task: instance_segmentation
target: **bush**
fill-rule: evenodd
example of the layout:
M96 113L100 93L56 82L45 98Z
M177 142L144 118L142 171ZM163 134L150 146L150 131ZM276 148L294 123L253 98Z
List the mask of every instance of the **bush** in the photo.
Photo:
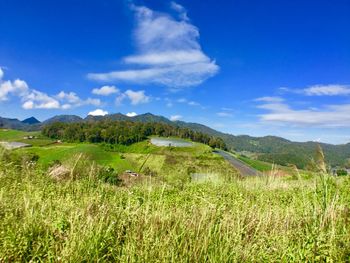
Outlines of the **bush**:
M347 176L348 174L348 172L346 170L342 169L338 169L336 172L337 176Z
M113 185L119 185L121 184L121 180L120 180L116 171L111 167L104 167L100 169L98 173L98 177L102 182L107 183Z

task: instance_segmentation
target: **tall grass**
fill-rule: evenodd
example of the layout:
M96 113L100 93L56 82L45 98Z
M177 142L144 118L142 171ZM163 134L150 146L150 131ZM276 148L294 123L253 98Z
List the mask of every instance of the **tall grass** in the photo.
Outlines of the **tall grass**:
M262 178L253 178L213 184L209 183L201 184L187 183L180 188L170 184L144 181L142 185L136 185L130 188L113 186L99 181L95 170L87 171L64 181L52 180L45 171L26 166L16 166L1 160L0 167L0 262L27 261L79 262L84 261L153 262L231 262L264 261L270 262L305 261L350 261L350 214L349 210L350 196L348 191L350 183L348 178L335 179L325 175L321 178L315 177L307 180L300 177L296 179L276 177ZM77 164L74 169L91 169Z

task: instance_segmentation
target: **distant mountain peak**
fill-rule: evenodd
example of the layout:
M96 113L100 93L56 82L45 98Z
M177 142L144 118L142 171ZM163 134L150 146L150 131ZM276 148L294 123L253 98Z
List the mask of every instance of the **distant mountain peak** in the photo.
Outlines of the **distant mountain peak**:
M75 122L79 122L83 120L82 118L76 115L57 115L53 117L45 121L44 120L44 124L47 124L56 122L71 123Z
M32 125L30 124L37 124L42 123L34 117L32 117L34 116L30 117L26 119L23 120L22 123L28 124Z

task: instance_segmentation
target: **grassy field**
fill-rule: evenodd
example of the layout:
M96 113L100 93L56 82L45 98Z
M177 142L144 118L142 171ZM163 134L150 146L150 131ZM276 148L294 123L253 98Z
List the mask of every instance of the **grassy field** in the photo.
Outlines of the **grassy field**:
M240 160L244 162L250 166L261 172L269 171L273 168L271 163L263 162L262 161L256 160L240 155L235 156Z
M31 132L20 131L16 130L0 129L0 141L5 141L12 142L16 141L17 142L21 142L35 146L44 146L53 143L54 141L43 136L41 134L39 131ZM28 136L33 136L36 138L34 139L25 139L23 138Z
M29 148L25 148L16 150L18 154L35 154L39 156L38 164L46 169L56 161L64 162L71 159L77 154L82 153L90 160L95 162L100 165L111 167L120 172L127 170L132 170L141 173L145 171L150 173L159 175L163 180L182 182L190 179L190 174L197 173L204 174L217 174L220 180L227 178L233 178L237 176L237 171L232 168L231 165L224 161L223 158L213 154L212 150L209 146L194 142L192 147L158 147L151 144L148 140L130 145L131 146L119 145L78 143L69 143L53 144L54 141L44 137L39 132L29 133L12 130L0 130L0 140L7 141L18 141L32 144L33 146ZM36 139L28 140L23 139L23 136L35 135Z
M120 187L107 184L100 181L94 171L85 170L75 180L55 181L42 168L14 167L0 160L0 262L29 261L80 262L84 261L149 262L278 262L301 261L305 262L346 261L350 260L350 209L349 178L335 178L324 175L317 175L307 180L281 177L263 177L213 183L198 184L187 182L180 186L175 184L149 180L131 187Z
M147 141L143 141L129 146L121 145L111 145L80 143L70 143L54 144L46 146L36 146L15 150L19 154L35 154L39 156L38 165L45 169L57 161L64 162L68 161L78 154L82 153L90 160L95 162L99 165L111 167L120 172L127 170L132 170L136 172L142 173L146 172L158 175L163 180L181 183L190 179L190 174L196 172L205 173L215 173L220 174L220 178L231 177L233 178L237 176L237 172L226 162L220 157L213 154L211 148L202 144L194 143L192 147L158 147L151 144Z
M0 150L0 262L46 261L61 262L88 262L92 261L107 262L288 262L342 262L350 260L350 177L335 178L325 174L305 174L289 176L268 176L240 178L232 167L218 155L213 154L210 147L195 143L193 147L178 148L153 146L147 140L130 146L74 143L56 144L19 149L12 152ZM105 179L105 172L99 165L112 167L119 173L129 169L141 173L140 177L128 179L127 183L119 185ZM57 159L70 170L70 176L60 180L50 176L48 168ZM213 181L194 181L190 178L192 173L218 175ZM5 135L0 132L0 140L18 141L24 134L4 131ZM267 169L267 163L251 162L256 169ZM25 157L34 155L40 156L36 163ZM15 163L11 160L20 160Z
M38 164L46 168L50 165L55 161L63 162L72 158L77 154L82 153L87 156L91 160L97 162L98 164L126 170L127 169L132 169L131 165L126 160L122 159L120 154L111 152L107 152L98 145L91 144L73 143L66 143L62 144L59 144L41 147L36 146L36 147L25 148L17 150L17 152L24 153L30 153L37 154L39 157Z
M22 140L24 136L40 136L40 132L29 132L14 130L4 129L0 129L0 140L7 141L15 141Z

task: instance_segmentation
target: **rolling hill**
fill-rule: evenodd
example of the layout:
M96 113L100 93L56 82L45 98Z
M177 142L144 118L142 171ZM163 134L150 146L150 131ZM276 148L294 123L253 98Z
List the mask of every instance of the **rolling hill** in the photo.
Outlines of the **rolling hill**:
M333 166L344 166L350 156L350 143L341 145L336 145L313 142L293 142L283 138L274 136L256 137L245 135L241 135L237 136L220 132L202 124L179 121L174 122L162 116L155 115L150 113L141 114L133 117L129 117L119 113L102 116L88 116L84 119L75 115L57 115L41 123L35 123L34 118L29 121L20 121L17 119L0 118L0 127L5 128L23 130L38 130L44 125L56 122L72 123L76 122L109 120L118 121L153 122L164 123L204 133L213 136L222 138L230 150L241 152L248 152L253 153L258 160L277 163L283 165L294 164L300 168L304 168L310 161L314 154L317 145L320 144L324 151L327 162Z

